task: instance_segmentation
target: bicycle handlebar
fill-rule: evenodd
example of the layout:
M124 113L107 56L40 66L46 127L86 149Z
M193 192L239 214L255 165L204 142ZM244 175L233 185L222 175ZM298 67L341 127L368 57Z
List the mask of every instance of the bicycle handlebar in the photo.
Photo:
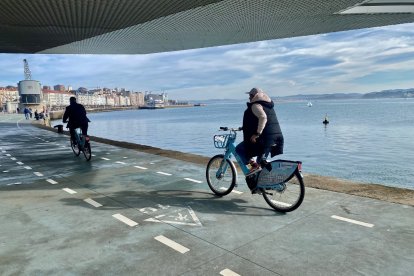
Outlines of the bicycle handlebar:
M240 131L244 128L240 127L236 128L223 127L218 128L223 131L230 131L228 130L233 131Z

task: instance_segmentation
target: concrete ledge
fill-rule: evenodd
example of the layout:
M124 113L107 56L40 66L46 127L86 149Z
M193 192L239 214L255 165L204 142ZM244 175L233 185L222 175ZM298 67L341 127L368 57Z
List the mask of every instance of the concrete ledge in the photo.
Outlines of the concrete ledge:
M356 182L330 177L308 174L304 174L305 184L308 187L365 197L389 202L414 206L414 190L408 189L385 186L380 184ZM210 158L198 155L169 150L143 145L126 142L118 141L92 136L90 136L92 141L134 150L147 153L171 158L202 165L206 165ZM39 128L51 131L58 132L55 128L46 126L37 121L32 124ZM64 131L64 135L69 135L69 131Z

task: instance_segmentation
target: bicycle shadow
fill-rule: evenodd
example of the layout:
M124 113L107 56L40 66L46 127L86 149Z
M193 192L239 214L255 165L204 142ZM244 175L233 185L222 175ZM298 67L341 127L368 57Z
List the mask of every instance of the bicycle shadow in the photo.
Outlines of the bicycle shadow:
M186 190L170 190L134 191L127 190L99 196L101 197L94 197L93 200L103 205L97 208L78 199L74 198L65 198L60 200L67 205L78 206L94 209L99 211L110 210L120 210L133 208L139 211L143 214L146 214L145 209L154 210L160 208L159 206L167 206L171 209L183 208L190 207L199 213L246 216L280 216L286 214L276 212L269 207L254 206L256 202L239 197L229 196L219 197L209 192Z

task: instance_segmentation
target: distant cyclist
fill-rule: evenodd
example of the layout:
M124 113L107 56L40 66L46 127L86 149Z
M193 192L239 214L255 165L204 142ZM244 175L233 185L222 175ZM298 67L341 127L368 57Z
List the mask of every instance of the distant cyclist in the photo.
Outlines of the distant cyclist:
M81 128L82 133L86 138L88 142L89 138L87 134L88 128L88 122L90 122L86 115L86 111L83 105L76 102L76 97L70 97L70 105L66 107L65 112L63 116L63 123L67 123L68 118L69 120L67 127L70 131L72 141L76 144L75 133L75 129L77 128Z

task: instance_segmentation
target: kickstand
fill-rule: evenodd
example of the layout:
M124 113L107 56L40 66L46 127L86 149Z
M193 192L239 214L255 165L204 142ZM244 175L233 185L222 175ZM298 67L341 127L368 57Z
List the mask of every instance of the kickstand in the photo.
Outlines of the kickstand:
M265 194L273 196L273 193L267 192L267 191L263 189L263 191Z

